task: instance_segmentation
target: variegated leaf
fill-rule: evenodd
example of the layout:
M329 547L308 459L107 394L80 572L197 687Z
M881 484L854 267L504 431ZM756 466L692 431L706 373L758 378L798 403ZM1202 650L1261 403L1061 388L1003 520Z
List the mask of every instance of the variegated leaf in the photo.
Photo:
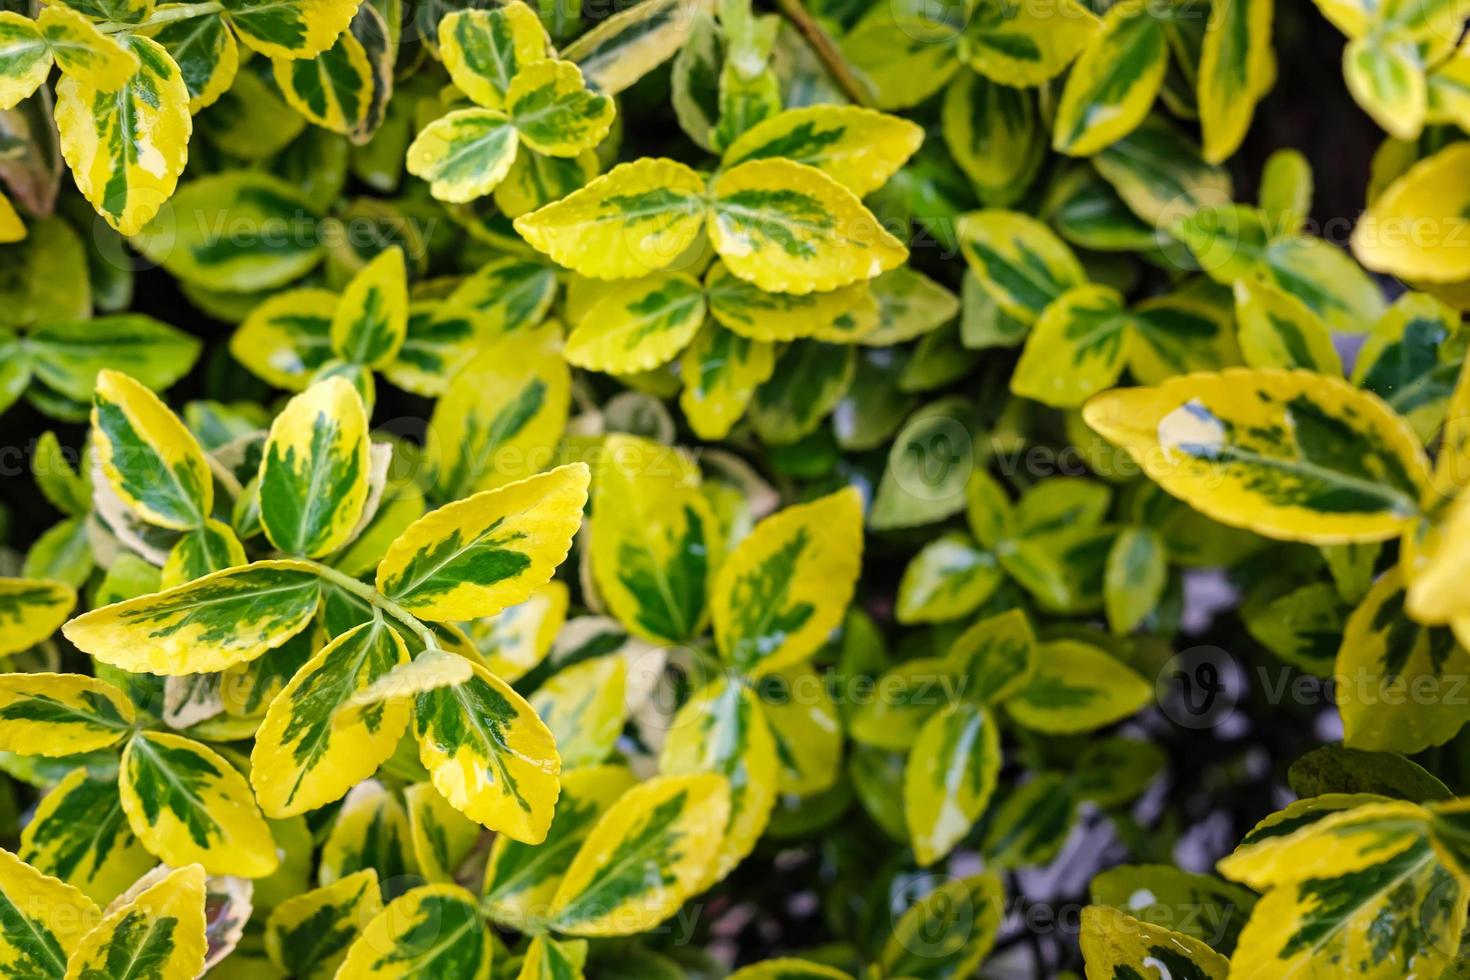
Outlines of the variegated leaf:
M1117 909L1094 905L1082 910L1080 941L1088 973L1111 979L1118 976L1145 976L1147 971L1167 970L1169 976L1181 980L1226 980L1230 972L1229 962L1207 944L1191 936L1160 926L1140 921Z
M326 51L348 27L357 11L358 3L353 0L221 0L229 23L242 43L256 52L274 59L307 59L316 57Z
M618 282L608 289L577 323L566 343L565 356L570 363L579 367L620 375L650 370L670 361L688 344L705 320L705 297L698 281L686 274L661 274Z
M203 451L191 433L151 390L127 375L106 368L98 374L91 418L97 461L117 496L145 521L162 527L184 531L204 524L213 507L213 477Z
M974 704L954 703L929 718L916 738L906 764L903 788L905 818L917 861L925 868L946 855L967 833L983 813L994 790L1001 762L998 730L989 710Z
M680 405L692 430L702 439L720 439L725 437L744 413L759 386L769 378L775 369L774 347L771 342L751 339L728 329L717 322L707 322L685 349L679 364L686 383L680 397Z
M28 98L48 77L53 61L48 42L35 21L15 11L0 11L0 110L9 110Z
M917 151L923 136L921 129L907 120L855 106L816 106L786 110L755 125L726 147L721 162L727 169L749 160L783 158L821 170L860 197L882 186Z
M589 92L576 65L565 61L543 60L522 68L512 80L505 94L506 109L524 145L533 152L556 157L574 157L597 146L606 136L613 122L615 108L609 96Z
M0 638L0 655L19 653L51 636L66 619L76 604L77 596L72 586L57 581L19 578L0 578Z
M33 816L22 832L17 856L36 870L71 884L99 904L109 903L158 862L156 858L144 848L132 832L122 807L117 779L92 776L84 767L75 769L49 790L37 805Z
M1040 644L1037 650L1035 670L1025 687L1006 701L1006 710L1017 723L1034 730L1055 734L1068 734L1093 730L1133 714L1149 702L1153 695L1152 687L1127 666L1097 646L1076 640L1056 640Z
M365 927L360 937L352 945L337 975L387 980L433 976L445 980L481 980L488 975L493 942L480 918L474 896L455 884L435 884L413 890L393 901Z
M113 745L128 733L136 719L133 707L120 690L104 681L83 675L36 672L0 674L0 751L52 757L85 753Z
M383 910L376 871L370 868L343 877L328 885L293 896L271 910L266 926L265 946L272 962L298 978L319 978L332 976L346 955L347 950L363 928Z
M437 199L450 203L470 202L489 194L506 176L517 156L519 139L516 129L508 117L498 110L474 108L455 111L435 120L423 129L409 148L406 166L409 172L429 182L431 194Z
M206 927L206 872L199 864L188 864L162 875L143 879L139 884L147 886L111 907L104 918L81 940L68 963L66 976L75 980L120 976L155 977L161 980L198 976L204 969L208 947Z
M330 329L339 300L337 294L321 289L297 289L277 293L256 306L231 336L229 347L232 356L255 375L273 386L294 391L304 390L313 376L331 357Z
M511 82L524 67L547 59L547 38L535 12L523 2L514 1L486 10L456 10L439 21L438 36L440 55L455 85L478 105L493 109L503 108Z
M483 828L461 814L429 783L416 783L404 789L404 799L409 821L411 842L420 873L431 882L453 882L457 871L480 840Z

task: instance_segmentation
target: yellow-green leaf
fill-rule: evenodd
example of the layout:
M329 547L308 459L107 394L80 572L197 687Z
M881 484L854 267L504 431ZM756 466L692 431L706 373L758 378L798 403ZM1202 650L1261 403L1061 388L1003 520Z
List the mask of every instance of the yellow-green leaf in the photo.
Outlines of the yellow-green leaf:
M140 69L140 57L128 46L103 34L83 15L62 4L48 4L42 8L36 22L58 66L65 75L97 92L112 93L122 87Z
M607 759L622 732L628 713L626 694L628 663L614 654L575 663L558 671L530 695L529 704L552 733L562 764L569 767L595 765Z
M675 54L692 32L695 20L688 0L649 0L609 16L562 51L562 57L577 64L592 85L602 92L612 95L622 91Z
M1124 449L1164 489L1217 521L1276 538L1324 544L1385 540L1404 530L1416 515L1429 477L1423 451L1411 428L1375 397L1339 379L1308 372L1237 369L1175 377L1156 387L1118 390L1096 396L1084 409L1084 418L1093 429Z
M406 165L408 172L429 182L431 196L449 203L463 203L473 201L490 193L505 177L517 157L518 135L509 118L497 110L473 108L452 112L433 121L422 130L409 148Z
M750 160L781 158L817 168L860 197L882 187L917 150L923 138L921 127L901 118L861 107L824 105L790 109L759 122L744 132L724 150L721 163L728 169Z
M374 108L374 94L377 83L369 56L362 43L351 30L343 30L325 51L310 57L280 57L272 59L273 78L287 104L311 123L332 132L349 136L359 132L368 124Z
M792 506L760 522L724 562L715 580L711 601L715 636L722 655L743 672L758 676L801 661L813 654L841 619L852 596L862 557L862 514L859 494L851 487L809 503Z
M915 657L886 670L877 678L876 689L887 693L856 706L848 721L849 734L855 741L880 748L900 751L911 746L930 717L959 695L961 687L960 679L954 676L951 663L940 657Z
M165 980L179 980L200 975L204 968L208 946L206 930L206 872L199 864L186 864L158 878L124 902L109 909L105 917L81 940L67 964L67 980L90 980L94 977L149 976Z
M808 664L799 664L766 677L756 688L761 708L775 743L779 768L777 786L780 793L808 796L829 790L840 778L844 738L837 708L824 676Z
M990 210L961 215L957 222L956 230L965 259L987 295L1006 313L1029 324L1035 321L1046 307L1069 288L1083 284L1087 279L1075 255L1047 226L1029 216L1017 212Z
M603 443L595 478L591 551L592 571L604 604L632 633L656 644L680 644L696 638L707 623L706 595L720 558L721 538L711 505L699 490L700 475L696 466L678 450L633 436L611 435Z
M1000 83L1020 87L1036 86L1059 74L1078 54L1099 27L1099 21L1084 5L1068 0L1037 7L997 0L980 0L971 14L960 41L961 56L975 70Z
M35 21L15 11L0 11L0 110L9 110L30 96L48 77L53 61L48 43Z
M482 834L482 827L460 814L430 783L416 783L404 789L404 799L409 821L411 842L420 873L431 882L452 882L457 871L478 842Z
M1407 419L1427 445L1446 418L1446 411L1460 369L1453 354L1460 327L1460 314L1428 294L1409 292L1400 297L1373 326L1354 363L1352 381L1379 396L1392 408ZM1456 455L1447 446L1440 451L1437 467Z
M1454 229L1465 205L1470 171L1470 141L1453 143L1412 166L1376 197L1354 227L1351 243L1354 255L1369 270L1429 283L1454 283L1470 278L1470 257L1450 231L1416 236L1407 232L1414 228Z
M779 958L764 961L742 968L729 975L728 980L851 980L850 975L836 968L813 962L794 958Z
M1373 35L1352 40L1343 50L1343 74L1348 88L1359 105L1392 136L1406 140L1417 139L1424 125L1428 99L1428 86L1418 47L1412 39Z
M332 352L329 334L340 297L327 290L311 288L284 291L271 296L256 306L232 335L229 343L230 353L251 372L269 384L292 391L303 391L317 371L330 359Z
M148 849L175 868L198 861L212 874L229 874L258 879L274 872L280 860L269 828L256 805L249 783L226 759L200 743L171 733L139 732L130 739L122 755L120 782L121 801L133 831Z
M0 953L7 971L13 975L61 979L67 972L68 959L82 947L101 915L97 906L78 889L37 871L8 851L0 851L0 908L4 911L6 927L0 934Z
M378 368L385 367L398 354L406 336L408 321L408 302L405 262L402 248L395 246L384 250L356 274L344 292L332 320L330 338L334 353L345 360Z
M886 976L940 979L973 976L991 949L1005 913L1005 896L1000 878L993 871L962 878L946 877L933 889L910 906L896 922L880 953L879 960Z
M582 843L600 818L618 799L638 783L628 768L608 765L566 770L561 777L561 794L557 801L555 816L544 841L533 846L499 834L493 843L485 875L485 908L498 921L520 929L543 918L562 878Z
M220 671L232 665L249 661L282 644L306 627L316 612L320 596L319 578L308 566L287 560L268 560L216 573L167 591L131 599L92 610L68 622L62 631L78 648L101 661L129 671L173 675Z
M1071 408L1081 405L1087 398L1115 383L1128 359L1132 338L1131 321L1123 305L1122 296L1108 286L1086 285L1072 288L1047 305L1033 327L1010 382L1012 393L1056 407Z
M222 0L227 19L242 43L256 52L274 59L312 59L327 50L349 26L360 4L354 0Z
M1232 155L1243 139L1250 124L1256 102L1263 94L1274 75L1271 35L1274 0L1212 0L1200 57L1196 90L1205 160L1219 164Z
M927 867L947 854L968 832L983 813L995 788L1001 760L998 730L988 710L972 703L954 703L929 718L915 740L906 764L903 791L905 817L916 859L921 867Z
M748 686L731 677L719 677L691 696L674 717L659 758L659 771L666 774L715 773L725 777L732 788L728 819L720 828L719 845L695 891L700 891L725 877L752 851L768 824L778 791L778 761L776 745L758 699Z
M710 321L694 337L679 362L685 383L680 398L680 405L692 430L702 439L720 439L725 437L744 413L758 387L770 377L775 367L774 347L771 342L751 339L728 329L718 322Z
M116 495L145 521L169 529L186 530L202 525L213 507L213 477L202 450L191 433L151 390L125 374L105 369L98 374L91 417L98 463Z
M410 709L406 701L394 700L366 703L357 696L394 667L410 660L403 638L379 618L340 635L310 658L271 702L257 733L251 756L251 781L262 810L275 819L310 811L340 798L354 785L371 775L393 752L407 727Z
M565 198L514 220L515 228L528 243L567 268L591 278L610 279L643 276L671 265L694 241L704 227L706 212L704 181L693 169L669 159L645 158L616 167Z
M906 567L899 585L895 616L900 623L946 622L968 615L986 601L1002 583L1004 575L993 555L977 547L967 535L951 531L924 545Z
M190 112L196 114L216 102L229 91L237 76L240 61L239 46L223 15L196 16L164 25L153 37L178 65L190 96ZM163 4L160 9L176 9L175 4Z
M722 173L713 181L709 232L712 243L732 273L769 292L804 293L829 290L870 279L901 264L909 254L901 242L888 233L853 193L818 169L780 159L754 159Z
M485 10L456 10L439 21L438 36L440 56L455 85L478 105L493 109L503 108L510 83L522 69L547 58L547 38L535 12L523 2L514 1Z
M51 757L86 753L113 745L125 735L135 722L135 711L121 690L104 681L82 675L37 672L0 674L0 751Z
M942 133L950 154L976 187L981 200L990 205L1005 206L1026 192L1046 153L1046 137L1035 92L1003 85L970 70L961 71L947 87L941 109Z
M426 441L426 457L433 475L433 488L439 500L454 500L535 474L544 463L556 457L554 451L566 425L571 399L571 372L563 355L560 325L551 320L536 329L506 334L485 345L450 382L430 419Z
M98 903L109 903L157 863L157 859L146 851L131 831L121 804L117 779L93 777L84 766L69 773L40 800L29 823L22 830L17 856L36 870L67 882Z
M1053 125L1053 149L1074 156L1089 156L1132 131L1147 115L1163 82L1169 58L1164 27L1149 8L1136 4L1121 4L1109 10L1100 30L1093 34L1067 78Z
M705 883L721 842L730 810L730 787L724 776L705 774L655 777L629 790L601 817L580 848L557 889L548 914L552 925L563 934L592 936L629 935L644 931L671 917L683 903Z
M377 873L370 868L343 877L325 886L294 895L272 909L266 923L265 946L272 962L303 980L323 980L333 975L345 957L347 949L362 929L383 910Z
M170 550L161 572L159 589L169 589L215 572L246 564L247 557L242 544L229 526L217 520L207 519L199 526L184 533Z
M316 557L335 551L350 539L360 520L368 497L369 449L367 418L360 396L350 383L340 377L319 382L290 400L271 426L259 472L260 522L271 543L288 555Z
M1025 727L1050 734L1069 734L1090 731L1132 715L1151 700L1154 688L1130 668L1097 646L1077 640L1056 640L1039 644L1035 670L1026 686L1006 701L1006 709L1014 720Z
M578 68L569 62L547 59L524 67L516 74L505 93L506 109L522 141L529 150L555 157L574 157L597 146L607 135L612 125L615 113L613 102L608 96L589 91Z
M469 497L433 511L409 527L391 546L377 570L377 586L383 594L422 618L436 620L464 620L495 614L526 599L537 588L545 584L570 549L572 537L580 524L590 476L585 464L576 463Z
M1341 362L1326 324L1305 304L1292 295L1265 282L1239 278L1234 285L1239 346L1245 363L1254 368L1302 368L1337 377L1343 372Z
M67 618L76 603L77 595L71 586L58 581L17 578L0 578L0 638L0 656L18 653L50 637Z
M139 60L139 69L115 91L106 91L77 76L65 76L57 85L56 122L61 135L61 151L83 195L114 229L125 235L137 234L155 215L172 194L187 159L187 146L192 127L188 90L177 65L156 41L130 34L119 42Z
M871 284L862 282L826 291L798 295L768 292L733 274L724 262L717 260L706 273L704 283L710 313L721 325L743 336L759 341L780 341L808 337L833 340L866 340L880 324L880 311L873 293L878 285L906 271L899 269L880 277Z
M407 815L396 794L376 779L366 779L351 789L338 809L322 848L317 871L318 884L327 885L368 868L376 870L383 896L389 899L416 884L417 869L413 856Z
M569 591L565 583L553 580L535 591L528 599L504 610L495 616L478 619L467 625L467 631L489 670L508 682L514 682L534 668L545 658L566 619L569 602Z
M1199 939L1170 929L1140 921L1117 909L1092 904L1082 910L1080 942L1089 977L1112 979L1116 977L1146 976L1151 972L1167 971L1167 975L1178 980L1226 980L1230 971L1229 961Z
M699 282L686 274L672 273L616 282L581 317L567 340L565 355L570 363L583 368L615 374L627 374L650 370L670 361L688 344L705 320L705 296Z
M539 843L546 838L559 789L558 776L561 765L552 734L527 702L508 685L478 665L473 665L474 677L465 683L418 694L414 711L414 725L420 748L420 758L435 786L455 808L482 825L522 842Z
M488 976L492 954L492 940L480 918L474 895L454 884L435 884L415 889L396 899L371 920L350 948L337 976L378 980L404 980L408 978L433 977L439 980L483 980Z

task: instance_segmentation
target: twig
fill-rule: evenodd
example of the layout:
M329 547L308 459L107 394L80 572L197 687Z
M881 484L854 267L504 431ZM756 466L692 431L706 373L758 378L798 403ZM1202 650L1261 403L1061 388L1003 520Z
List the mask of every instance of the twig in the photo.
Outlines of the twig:
M804 7L801 0L776 0L776 4L782 13L801 33L817 57L823 64L837 85L855 105L871 107L872 103L866 86L849 65L831 37Z

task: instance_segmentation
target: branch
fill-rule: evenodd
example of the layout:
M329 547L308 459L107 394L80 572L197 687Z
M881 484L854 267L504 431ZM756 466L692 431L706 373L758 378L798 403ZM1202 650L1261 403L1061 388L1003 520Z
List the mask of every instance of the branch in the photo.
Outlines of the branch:
M801 33L816 56L823 64L835 82L852 103L861 106L872 107L872 100L864 83L854 72L831 37L804 7L801 0L775 0L781 12Z

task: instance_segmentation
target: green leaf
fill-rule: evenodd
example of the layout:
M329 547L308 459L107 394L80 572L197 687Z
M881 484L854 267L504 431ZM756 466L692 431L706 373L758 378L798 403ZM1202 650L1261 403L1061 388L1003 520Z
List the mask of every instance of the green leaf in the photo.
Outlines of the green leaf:
M1114 633L1127 634L1140 626L1159 604L1168 580L1168 559L1163 540L1155 531L1147 528L1128 528L1119 533L1109 553L1104 582L1105 606L1109 626Z
M1152 687L1129 668L1094 645L1076 640L1055 640L1040 644L1037 651L1036 669L1028 684L1006 702L1007 711L1017 723L1034 730L1052 734L1069 734L1090 731L1132 715L1152 699Z
M966 535L953 532L942 535L925 545L905 569L899 587L895 616L902 623L944 622L962 618L979 608L1002 583L1004 576L994 556L976 547Z
M1164 29L1150 10L1125 4L1109 11L1100 30L1093 34L1068 76L1053 125L1053 148L1074 156L1089 156L1128 134L1146 117L1162 84L1168 60Z
M1004 914L1005 898L1001 881L994 873L987 872L963 878L948 878L909 907L895 923L891 934L883 945L879 960L886 975L929 980L972 975L992 949Z

